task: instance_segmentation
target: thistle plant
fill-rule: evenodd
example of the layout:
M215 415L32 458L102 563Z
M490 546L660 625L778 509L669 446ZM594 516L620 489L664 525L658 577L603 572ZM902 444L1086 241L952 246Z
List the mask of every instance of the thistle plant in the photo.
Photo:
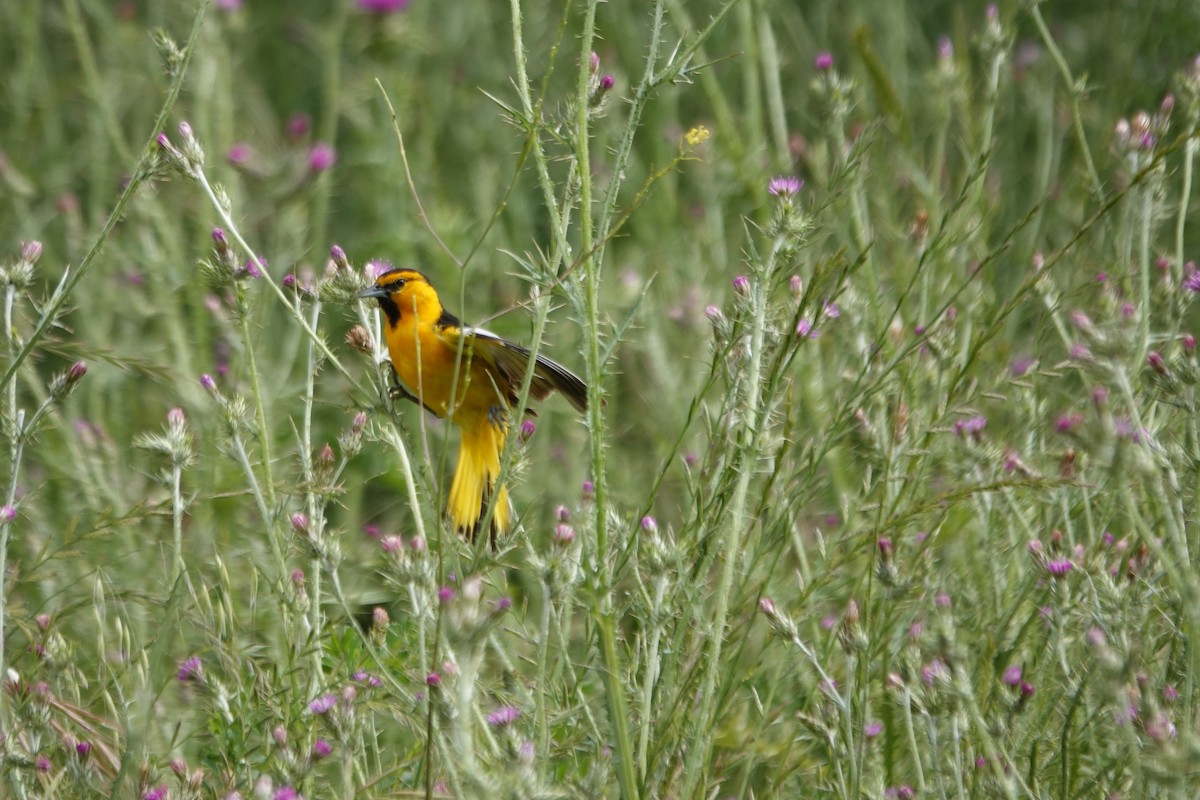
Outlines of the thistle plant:
M585 0L543 14L518 0L490 9L372 0L307 10L222 1L203 8L67 3L53 20L29 3L0 8L0 53L10 53L0 94L0 230L5 307L0 386L0 781L4 797L659 797L1194 796L1197 783L1197 493L1200 489L1195 300L1200 288L1193 201L1200 76L1181 10L1001 3L951 20L877 2L838 7L662 0L637 10ZM358 295L391 265L424 271L457 315L580 372L590 391L583 421L553 399L526 415L533 374L522 375L499 474L514 499L511 533L465 541L443 517L457 433L397 385L378 312Z

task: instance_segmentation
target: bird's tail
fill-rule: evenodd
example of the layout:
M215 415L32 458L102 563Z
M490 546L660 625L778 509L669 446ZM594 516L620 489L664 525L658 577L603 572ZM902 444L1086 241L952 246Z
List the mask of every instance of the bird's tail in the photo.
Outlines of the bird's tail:
M507 423L494 421L487 413L466 420L458 419L461 432L460 447L456 469L449 495L447 511L456 530L473 539L490 503L494 502L490 533L492 538L509 530L511 510L506 487L502 485L497 488L496 483L499 474L501 458L507 432Z

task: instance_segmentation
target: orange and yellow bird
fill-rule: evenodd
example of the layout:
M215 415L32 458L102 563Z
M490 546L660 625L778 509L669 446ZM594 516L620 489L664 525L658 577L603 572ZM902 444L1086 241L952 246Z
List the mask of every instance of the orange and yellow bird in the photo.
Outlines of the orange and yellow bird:
M428 278L416 270L400 268L384 272L360 297L377 299L385 317L385 338L394 370L404 390L436 416L450 419L461 431L459 456L448 500L447 512L456 529L473 538L489 503L493 501L492 536L507 531L510 525L510 506L505 485L496 486L511 415L529 364L531 351L481 328L467 326L444 308ZM557 389L581 413L587 408L587 388L581 379L561 365L538 354L534 363L529 397L539 401Z

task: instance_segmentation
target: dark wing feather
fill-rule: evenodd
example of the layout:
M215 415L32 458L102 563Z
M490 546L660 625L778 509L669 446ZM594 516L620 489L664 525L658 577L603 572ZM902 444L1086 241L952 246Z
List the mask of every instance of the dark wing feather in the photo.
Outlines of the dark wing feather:
M472 351L493 365L504 380L516 390L523 380L529 362L530 350L482 329L469 329L473 342ZM578 412L585 412L587 407L587 388L582 380L565 367L549 358L539 355L536 360L529 396L536 400L542 400L554 391L559 391Z

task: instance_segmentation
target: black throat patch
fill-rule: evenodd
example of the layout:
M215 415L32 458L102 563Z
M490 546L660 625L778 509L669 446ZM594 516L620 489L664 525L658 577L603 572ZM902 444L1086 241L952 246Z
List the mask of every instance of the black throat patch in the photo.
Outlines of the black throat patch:
M389 324L392 326L399 324L401 317L401 311L396 301L390 295L378 298L380 306L388 320Z

